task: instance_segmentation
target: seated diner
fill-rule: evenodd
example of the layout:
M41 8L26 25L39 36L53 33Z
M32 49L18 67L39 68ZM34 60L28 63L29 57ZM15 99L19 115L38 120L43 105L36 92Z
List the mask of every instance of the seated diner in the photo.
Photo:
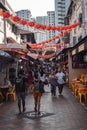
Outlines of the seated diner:
M9 81L7 77L6 78L5 76L3 85L0 85L1 92L3 96L3 101L6 101L6 94L7 92L12 90L12 85L10 81Z

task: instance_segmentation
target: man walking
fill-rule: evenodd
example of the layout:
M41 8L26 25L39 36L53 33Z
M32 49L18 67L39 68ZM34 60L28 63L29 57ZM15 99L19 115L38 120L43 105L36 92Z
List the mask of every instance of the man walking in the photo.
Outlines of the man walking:
M58 69L58 73L56 73L57 80L58 82L58 87L59 93L61 96L65 82L64 79L65 79L65 75L62 70L61 68L59 71Z
M22 111L25 112L25 97L26 85L27 81L25 77L25 76L22 75L24 74L19 74L17 79L16 80L16 84L15 84L17 96L18 98L18 105L19 113L20 115ZM22 109L22 110L21 111L21 109Z

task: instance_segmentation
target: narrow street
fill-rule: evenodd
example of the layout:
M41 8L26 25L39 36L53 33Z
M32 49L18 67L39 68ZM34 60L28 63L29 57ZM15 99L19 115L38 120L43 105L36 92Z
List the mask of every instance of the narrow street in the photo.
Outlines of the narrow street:
M59 96L57 91L57 95L54 97L52 97L50 91L50 87L45 86L47 87L45 87L46 92L43 94L41 102L41 115L39 116L34 113L33 108L34 110L34 105L32 93L26 97L26 111L24 114L18 115L17 102L18 101L14 102L11 101L0 105L0 130L87 130L87 112L86 107L85 107L81 104L79 102L72 93L70 88L66 87L64 88L63 95Z

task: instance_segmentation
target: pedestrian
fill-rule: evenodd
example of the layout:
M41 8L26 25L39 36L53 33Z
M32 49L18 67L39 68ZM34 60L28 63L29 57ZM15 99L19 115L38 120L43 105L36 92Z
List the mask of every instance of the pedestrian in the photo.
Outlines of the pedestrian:
M51 94L52 96L56 96L56 89L57 83L57 79L55 75L55 73L56 72L52 71L49 77L49 79L51 87Z
M29 71L28 77L28 81L27 94L30 93L32 93L32 86L34 81L34 77L32 73L32 71Z
M40 73L39 72L39 77L41 84L41 85L43 88L43 92L45 92L44 87L46 79L46 76L44 72L43 71L42 69Z
M19 114L21 114L23 110L23 112L25 112L25 108L26 110L25 105L25 93L27 84L26 86L27 82L27 80L25 76L23 74L19 74L18 77L17 79L16 77L16 81L15 86L18 100L18 104Z
M42 93L42 87L40 82L40 78L39 80L38 75L35 75L34 82L33 90L34 102L34 111L38 113L39 116L40 114L40 105Z
M57 73L56 74L58 85L58 89L60 96L62 93L65 82L65 75L62 70L63 69L59 69Z

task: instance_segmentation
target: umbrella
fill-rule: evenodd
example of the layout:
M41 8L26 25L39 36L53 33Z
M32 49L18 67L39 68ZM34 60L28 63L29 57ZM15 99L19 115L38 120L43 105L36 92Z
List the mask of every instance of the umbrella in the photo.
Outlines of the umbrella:
M11 55L8 53L4 51L0 50L0 57L7 58L11 58Z
M0 50L0 63L3 62L14 62L14 58L8 53L4 51Z

